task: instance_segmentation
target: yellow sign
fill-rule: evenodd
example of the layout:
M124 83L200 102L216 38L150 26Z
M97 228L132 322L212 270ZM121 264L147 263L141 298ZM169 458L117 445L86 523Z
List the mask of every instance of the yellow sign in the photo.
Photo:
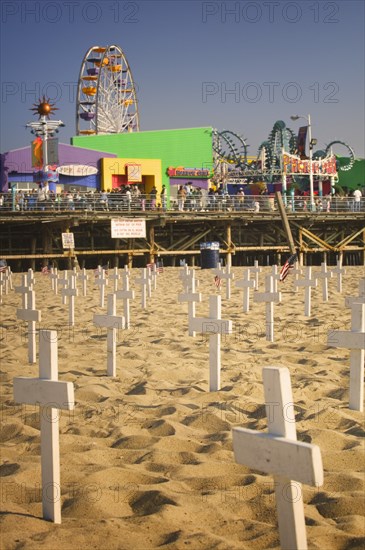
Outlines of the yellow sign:
M128 182L142 182L142 168L140 164L126 164L125 167L126 165L127 176Z

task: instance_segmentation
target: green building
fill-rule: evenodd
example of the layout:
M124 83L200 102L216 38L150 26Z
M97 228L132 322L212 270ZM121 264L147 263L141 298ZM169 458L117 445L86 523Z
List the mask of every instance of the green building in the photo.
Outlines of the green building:
M148 193L154 185L160 190L163 184L169 189L190 182L196 187L207 189L209 185L209 179L213 164L212 133L212 127L203 127L199 128L193 128L113 134L81 136L76 136L71 139L72 145L79 147L116 154L118 158L102 165L102 189L117 187L130 181L142 184L144 191ZM131 178L129 167L135 167L135 173L139 173L139 180ZM109 170L114 170L111 176ZM148 161L155 160L154 164ZM160 161L160 170L157 166Z

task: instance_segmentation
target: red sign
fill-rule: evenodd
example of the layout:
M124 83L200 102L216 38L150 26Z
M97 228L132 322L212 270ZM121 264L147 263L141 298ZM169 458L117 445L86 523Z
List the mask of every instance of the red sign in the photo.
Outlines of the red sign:
M207 169L198 169L194 168L176 167L178 168L169 167L167 171L168 176L178 178L178 177L185 178L197 178L204 179L204 178L208 179L210 175L210 171Z
M299 157L285 153L283 156L283 174L303 174L308 175L311 170L312 174L323 175L334 175L337 173L336 162L336 157L333 155L320 160L312 160L312 170L310 168L310 161L307 159L302 161Z

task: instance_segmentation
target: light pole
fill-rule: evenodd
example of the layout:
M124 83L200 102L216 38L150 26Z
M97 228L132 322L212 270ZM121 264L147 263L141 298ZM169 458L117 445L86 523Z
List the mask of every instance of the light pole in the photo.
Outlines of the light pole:
M312 164L313 150L313 146L316 145L317 141L316 139L312 139L311 126L311 118L309 113L308 116L300 115L293 115L289 118L294 121L298 120L300 118L305 118L308 122L308 126L309 148L309 173L310 195L310 205L311 211L315 211L314 196L314 190L313 173Z

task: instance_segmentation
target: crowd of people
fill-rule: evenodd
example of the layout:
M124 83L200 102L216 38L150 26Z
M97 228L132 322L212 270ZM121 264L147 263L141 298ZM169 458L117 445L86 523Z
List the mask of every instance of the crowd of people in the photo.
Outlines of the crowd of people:
M245 194L244 188L240 187L232 193L228 193L226 188L220 186L204 190L191 184L179 185L175 193L171 193L169 200L165 184L159 192L154 185L147 194L139 185L133 184L106 191L89 191L65 190L60 193L56 193L44 188L0 194L0 210L31 211L44 211L48 210L61 211L87 210L92 211L117 211L176 210L181 212L218 211L238 212L243 211L250 211L255 212L276 210L275 198L274 194L269 194L266 188L258 195ZM308 192L301 192L294 195L290 194L285 197L285 203L288 211L309 211L324 212L349 211L356 212L365 211L365 194L358 188L351 193L320 196L316 195L312 205Z

